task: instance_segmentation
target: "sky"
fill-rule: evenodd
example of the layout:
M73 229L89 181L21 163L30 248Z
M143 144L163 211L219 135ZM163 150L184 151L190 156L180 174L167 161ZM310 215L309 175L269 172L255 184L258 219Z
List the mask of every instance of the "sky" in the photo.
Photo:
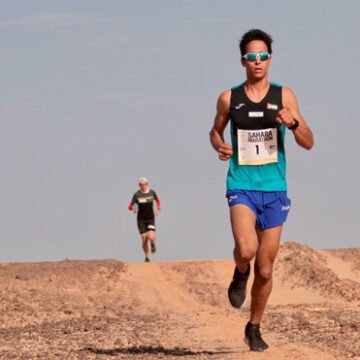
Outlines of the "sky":
M316 248L358 247L359 161L359 71L360 1L331 2L323 0L294 2L282 0L249 2L241 1L169 0L79 0L75 1L5 0L0 2L0 62L1 70L0 123L0 262L56 261L66 259L91 259L114 258L125 261L144 261L135 216L127 209L140 177L146 176L162 201L162 211L157 220L158 251L154 261L231 258L233 243L225 194L225 180L228 164L219 160L209 143L209 131L213 123L216 100L221 92L246 80L240 62L238 42L244 32L252 28L261 28L274 36L273 58L269 80L291 87L297 97L301 112L314 133L315 147L309 152L296 145L291 132L286 136L288 193L292 201L292 208L284 228L282 241L294 241Z

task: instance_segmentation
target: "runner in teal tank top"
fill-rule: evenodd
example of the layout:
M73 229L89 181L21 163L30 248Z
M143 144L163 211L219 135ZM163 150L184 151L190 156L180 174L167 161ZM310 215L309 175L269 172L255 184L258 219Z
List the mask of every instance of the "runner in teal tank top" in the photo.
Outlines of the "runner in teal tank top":
M227 176L227 197L230 210L230 217L235 246L233 253L236 266L228 291L228 297L232 307L241 308L246 298L246 291L250 270L250 262L254 259L254 280L251 292L251 303L249 320L245 327L245 338L251 351L265 351L268 347L260 332L260 325L268 298L271 292L273 266L279 247L283 224L286 220L291 204L287 196L286 163L284 140L287 129L292 133L297 144L302 147L309 150L313 147L313 134L301 114L294 93L288 88L269 82L268 73L272 60L272 37L260 29L252 29L243 35L239 45L241 54L241 63L246 72L246 81L240 85L222 92L218 98L216 116L210 134L210 141L220 160L229 161L229 168ZM224 143L224 130L230 121L231 144Z
M238 189L258 191L287 191L286 178L286 164L284 144L285 132L286 127L276 121L278 111L282 109L282 86L270 82L270 86L265 96L260 102L256 103L250 100L246 93L245 88L246 84L244 83L231 89L231 93L229 117L231 122L231 134L232 148L237 149L230 158L229 163L229 169L227 179L227 190L233 190ZM252 159L246 163L245 158L245 150L239 153L238 142L238 129L246 130L246 143L254 152ZM253 166L261 163L261 157L268 152L270 157L263 161L266 163L261 166Z

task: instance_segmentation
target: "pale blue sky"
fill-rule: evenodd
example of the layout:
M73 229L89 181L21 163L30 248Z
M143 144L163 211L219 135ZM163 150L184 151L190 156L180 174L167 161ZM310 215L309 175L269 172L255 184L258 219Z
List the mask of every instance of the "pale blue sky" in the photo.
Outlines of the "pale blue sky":
M158 220L158 260L214 258L231 257L232 240L225 197L225 178L228 165L219 161L207 138L213 121L216 100L220 92L244 81L244 71L239 62L238 40L249 28L260 27L274 36L271 80L289 86L296 93L302 113L314 132L316 145L310 153L296 146L291 133L287 133L288 186L293 205L283 236L284 241L292 240L318 248L359 247L357 227L359 196L359 149L357 136L360 132L358 108L360 11L360 2L353 0L333 3L326 1L257 1L130 1L64 1L13 0L0 2L0 55L1 77L0 118L0 232L0 262L60 260L66 258L115 258L127 261L143 261L135 217L126 209L140 177L145 175L162 200L163 210Z

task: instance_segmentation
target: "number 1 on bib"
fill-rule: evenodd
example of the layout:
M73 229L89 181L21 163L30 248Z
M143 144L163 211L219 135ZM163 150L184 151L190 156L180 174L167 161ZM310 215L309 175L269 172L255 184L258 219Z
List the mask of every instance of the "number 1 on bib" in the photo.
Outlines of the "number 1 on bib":
M261 165L278 162L278 156L277 133L277 128L268 128L270 129L252 130L245 130L239 129L237 130L238 148L238 157L239 165Z

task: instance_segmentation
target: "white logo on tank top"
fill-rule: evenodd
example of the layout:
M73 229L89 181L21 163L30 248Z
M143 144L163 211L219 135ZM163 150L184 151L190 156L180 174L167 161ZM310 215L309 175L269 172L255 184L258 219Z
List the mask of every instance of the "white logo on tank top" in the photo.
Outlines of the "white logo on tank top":
M241 107L245 105L244 103L240 103L239 105L235 106L235 110L236 108L237 110L241 108Z

